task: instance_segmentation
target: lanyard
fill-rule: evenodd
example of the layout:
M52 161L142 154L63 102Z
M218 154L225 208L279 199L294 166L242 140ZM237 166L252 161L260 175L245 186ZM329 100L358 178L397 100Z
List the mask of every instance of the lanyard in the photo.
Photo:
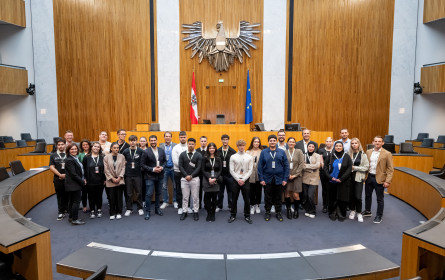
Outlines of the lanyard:
M292 153L291 155L288 149L287 151L290 157L290 161L294 160L293 159L293 156L295 152L295 148Z
M60 159L61 158L63 160L67 159L66 158L66 153L64 157L60 157L62 156L60 154L58 150L57 153Z
M276 152L276 150L273 156L271 152L269 152L273 160L275 160Z
M189 159L190 163L191 162L194 155L194 152L193 152L191 157L187 154L189 153L186 154Z
M337 157L335 153L332 154L334 155L336 159L341 160L342 160L345 154L344 152L342 156L340 159Z
M310 157L308 153L307 152L306 156L309 162L310 165L311 162L311 155Z
M224 154L224 149L222 149L222 154L224 159L224 161L226 157L228 152L228 148L225 152Z
M133 162L134 160L134 158L137 151L137 149L135 149L133 155L131 155L131 153L132 149L128 149L130 150L129 153L130 151L130 156Z
M96 166L98 166L99 160L99 156L96 157L97 161L95 159L92 155L91 157Z
M356 156L353 157L353 163L354 163L358 156L360 152L357 152Z
M213 162L212 163L212 159L209 159L212 169L213 170L214 169L215 159L216 158L213 158Z
M124 142L120 148L119 151L119 154L123 148L124 147L126 142L124 140Z

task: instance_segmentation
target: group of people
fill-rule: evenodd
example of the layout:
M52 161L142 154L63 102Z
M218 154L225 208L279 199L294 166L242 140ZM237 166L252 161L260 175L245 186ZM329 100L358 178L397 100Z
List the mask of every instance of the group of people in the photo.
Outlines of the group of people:
M299 219L299 210L304 209L306 217L316 218L315 194L320 182L322 187L323 213L328 213L330 220L345 221L349 209L349 219L363 222L363 217L371 217L372 194L375 189L377 200L377 210L374 223L382 222L384 203L384 188L388 188L391 182L393 170L391 153L382 148L383 138L377 135L373 141L374 148L365 152L358 138L349 139L348 129L341 129L341 139L334 142L330 136L319 150L318 144L310 139L312 133L306 129L302 131L303 140L298 141L293 137L286 138L284 129L268 136L268 146L263 146L259 137L253 137L248 148L245 139L236 141L237 151L229 146L230 137L226 134L221 136L222 145L218 148L214 142L208 143L206 136L201 137L197 148L197 139L188 138L185 131L179 132L179 144L172 143L172 132L164 132L164 142L158 145L157 136L152 135L148 138L131 135L126 143L126 131L121 129L117 131L119 141L112 143L108 142L108 134L104 130L100 133L98 141L83 140L74 144L72 131L68 131L54 143L56 150L50 157L50 169L54 174L54 183L58 206L57 220L62 220L69 213L69 221L74 225L86 224L78 216L79 209L89 213L91 219L102 217L103 193L105 189L109 205L109 219L122 219L124 202L126 206L125 216L131 216L135 203L139 215L149 220L151 216L152 200L154 194L154 213L163 217L163 209L169 206L168 180L171 180L174 207L178 209L180 220L185 220L190 213L195 221L199 220L199 210L203 205L207 212L206 222L215 221L216 212L222 211L225 193L230 214L228 223L236 221L238 200L241 192L244 202L243 214L245 222L252 224L251 215L261 213L260 205L264 194L265 221L269 221L273 213L279 221L283 221L282 210L283 201L286 208L286 218ZM365 185L365 208L362 210L362 194Z

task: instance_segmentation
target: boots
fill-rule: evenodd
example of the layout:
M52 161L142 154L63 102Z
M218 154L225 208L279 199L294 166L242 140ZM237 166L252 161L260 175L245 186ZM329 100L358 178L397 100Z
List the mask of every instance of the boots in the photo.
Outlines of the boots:
M285 201L287 212L287 217L288 219L292 219L291 203L290 198L291 197L287 197L286 196Z
M299 208L300 200L294 200L294 212L293 217L294 219L298 219L299 215Z

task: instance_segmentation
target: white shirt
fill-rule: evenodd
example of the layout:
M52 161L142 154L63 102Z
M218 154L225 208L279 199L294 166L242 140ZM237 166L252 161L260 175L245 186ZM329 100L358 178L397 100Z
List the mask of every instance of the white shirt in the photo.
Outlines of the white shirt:
M375 175L376 173L376 168L381 149L380 149L377 151L376 151L373 149L370 160L370 166L369 173Z
M285 151L287 150L286 147L286 143L282 142L285 144L282 146L281 147L280 143L278 143L277 147Z
M241 153L239 152L231 156L230 161L230 172L232 176L236 181L241 180L245 181L246 183L249 179L253 171L253 157L245 152ZM242 173L241 175L241 171L242 169Z
M187 143L183 144L180 143L176 145L175 146L172 151L172 159L174 166L174 171L176 172L180 172L178 164L179 164L179 157L181 153L188 150Z

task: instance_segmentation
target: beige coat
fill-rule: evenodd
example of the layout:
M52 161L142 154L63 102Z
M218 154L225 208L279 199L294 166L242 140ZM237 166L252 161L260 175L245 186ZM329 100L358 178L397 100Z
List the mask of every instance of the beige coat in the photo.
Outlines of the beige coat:
M377 162L376 171L376 180L378 184L388 183L390 184L392 180L394 169L393 170L393 165L392 154L383 148L381 148L381 151ZM371 162L372 149L368 149L366 153L369 163Z
M124 180L125 168L126 160L125 162L125 157L121 154L117 155L116 165L114 168L114 163L112 154L110 153L104 157L104 170L106 178L106 187L113 187L125 184ZM111 179L117 177L121 178L120 179L119 183L113 183Z
M318 154L314 152L310 159L310 164L305 163L304 165L303 174L303 184L311 185L315 185L318 186L319 180L319 170L321 166L321 155Z
M369 163L368 158L364 152L360 152L362 153L361 158L360 165L358 166L354 166L353 174L355 174L354 181L357 182L362 182L365 180L367 171L369 170ZM351 158L352 159L353 159L353 155L350 154Z
M254 183L258 181L259 181L257 168L257 164L259 160L262 149L258 149L256 152L252 150L249 150L245 152L253 157L253 170L249 180L250 183ZM256 156L256 161L255 159Z

